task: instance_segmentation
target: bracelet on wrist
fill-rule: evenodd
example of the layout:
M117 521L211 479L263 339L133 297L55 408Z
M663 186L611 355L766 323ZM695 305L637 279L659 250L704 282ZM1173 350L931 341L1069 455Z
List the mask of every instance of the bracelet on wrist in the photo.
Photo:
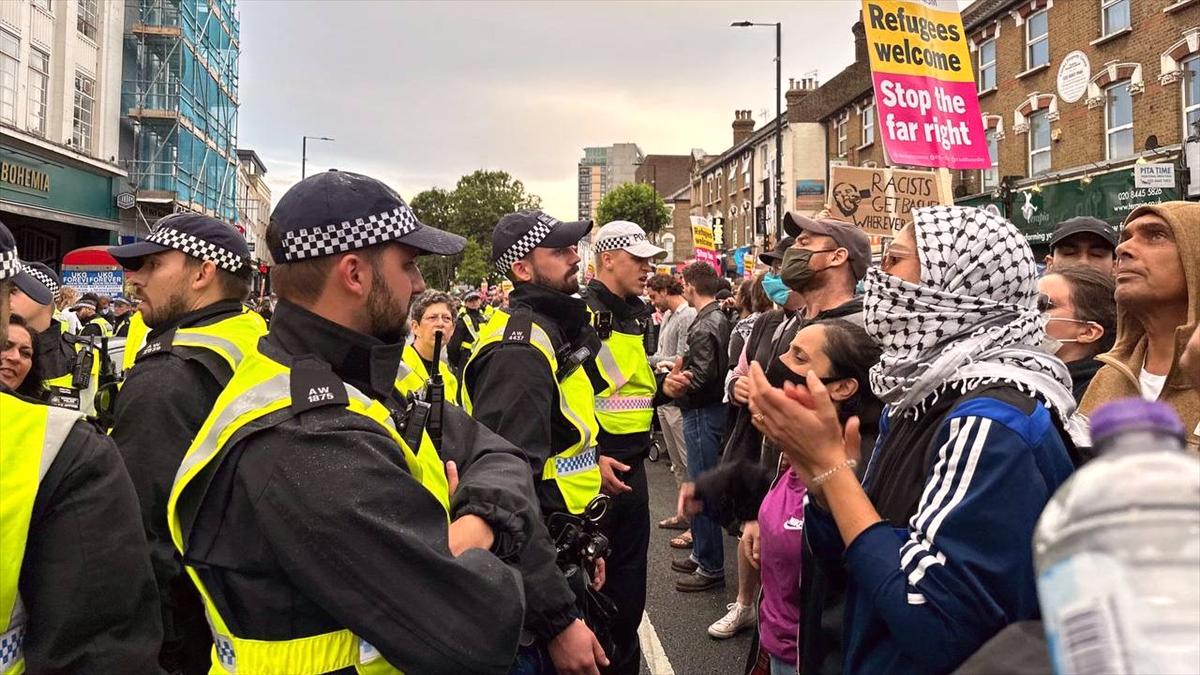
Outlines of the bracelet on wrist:
M847 458L833 467L823 472L812 477L809 482L810 489L819 487L830 479L835 473L844 468L853 469L857 467L857 462L855 459Z

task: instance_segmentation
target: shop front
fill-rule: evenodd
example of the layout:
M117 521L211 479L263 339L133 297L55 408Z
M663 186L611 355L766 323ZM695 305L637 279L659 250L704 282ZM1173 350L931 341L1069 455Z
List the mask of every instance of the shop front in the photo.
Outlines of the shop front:
M114 185L122 174L116 167L95 161L78 161L58 152L4 138L0 145L0 219L12 230L23 258L43 262L58 270L65 252L87 246L115 243L120 224L114 198Z
M1142 204L1154 204L1181 199L1177 187L1136 188L1134 167L1127 166L1113 171L1081 176L1073 179L1018 187L1008 192L1007 199L990 195L978 195L957 200L958 205L994 208L1019 228L1037 253L1046 253L1055 225L1065 220L1079 216L1092 216L1105 221L1118 228L1133 209Z

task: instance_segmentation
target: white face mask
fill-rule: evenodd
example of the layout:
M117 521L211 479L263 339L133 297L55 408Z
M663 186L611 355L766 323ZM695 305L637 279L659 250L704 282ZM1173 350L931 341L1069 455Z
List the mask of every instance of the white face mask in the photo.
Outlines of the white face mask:
M1048 353L1053 354L1057 354L1064 344L1072 344L1079 343L1079 338L1063 339L1052 338L1048 334L1041 344L1041 348ZM1092 322L1077 319L1054 317L1046 317L1046 322L1058 321L1087 324Z

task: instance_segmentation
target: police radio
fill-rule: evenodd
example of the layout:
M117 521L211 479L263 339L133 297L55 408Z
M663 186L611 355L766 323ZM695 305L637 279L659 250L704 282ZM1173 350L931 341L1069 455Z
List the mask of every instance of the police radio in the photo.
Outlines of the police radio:
M77 355L72 373L72 379L71 384L72 388L82 391L88 389L91 378L91 374L95 364L95 343L90 339L82 339L78 341L84 345Z
M442 441L444 394L445 385L440 370L440 359L442 347L443 331L435 331L431 373L425 391L425 402L429 405L427 429L431 441L436 449L440 451Z

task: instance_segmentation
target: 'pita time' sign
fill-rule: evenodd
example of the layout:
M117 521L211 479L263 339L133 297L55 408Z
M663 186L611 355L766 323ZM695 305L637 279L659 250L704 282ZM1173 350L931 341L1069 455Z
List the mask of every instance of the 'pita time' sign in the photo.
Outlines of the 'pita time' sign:
M955 0L863 0L863 15L881 135L891 164L961 169L984 169L991 166L980 111L967 39Z

